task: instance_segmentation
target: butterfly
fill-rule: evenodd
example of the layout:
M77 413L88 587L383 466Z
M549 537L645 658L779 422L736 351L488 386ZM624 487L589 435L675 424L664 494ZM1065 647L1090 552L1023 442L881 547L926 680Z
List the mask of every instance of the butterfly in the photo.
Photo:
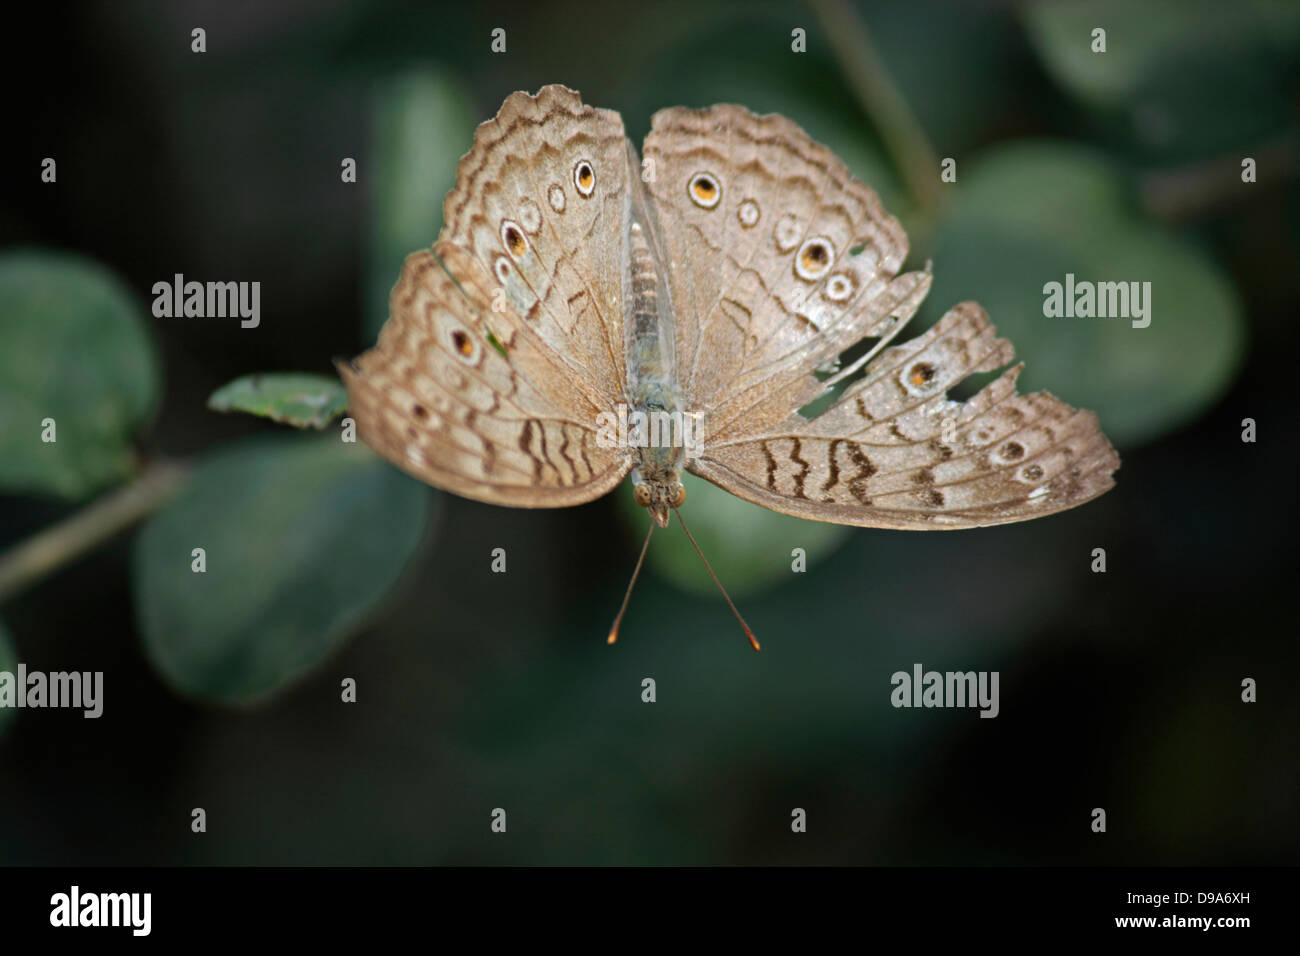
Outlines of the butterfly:
M577 91L552 85L508 96L495 118L480 125L444 202L442 230L432 249L411 253L392 292L390 315L373 348L339 367L362 440L398 467L440 489L491 504L531 508L577 505L606 494L631 474L634 498L652 517L637 571L655 527L681 517L685 469L754 504L802 518L875 528L932 530L970 528L1025 520L1073 508L1111 489L1119 460L1091 412L1076 410L1048 393L1017 394L1018 363L963 402L947 395L965 376L1007 368L1015 354L976 302L959 303L919 337L893 344L930 289L930 268L898 274L909 247L903 227L839 159L788 119L731 105L657 111L639 158L617 112L584 105ZM830 405L810 419L798 411L830 393ZM632 586L608 639L614 641ZM869 344L847 365L841 356Z

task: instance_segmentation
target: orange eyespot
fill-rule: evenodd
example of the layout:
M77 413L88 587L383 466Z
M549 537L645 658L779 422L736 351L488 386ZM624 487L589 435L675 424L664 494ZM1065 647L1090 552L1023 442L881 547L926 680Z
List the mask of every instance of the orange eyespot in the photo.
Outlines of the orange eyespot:
M693 202L703 208L710 209L716 206L720 198L721 188L718 182L711 174L702 172L694 175L688 183L688 192Z
M913 366L911 370L910 377L911 381L914 386L920 387L925 385L932 381L936 373L934 366L924 361Z
M831 267L835 257L834 249L829 239L822 237L815 237L804 242L798 251L795 260L795 271L798 277L806 281L818 281Z
M503 242L511 255L517 259L523 255L527 249L527 244L521 231L512 222L508 222L503 225L502 234Z
M590 162L583 160L576 164L574 171L574 180L575 186L580 194L585 197L589 197L594 189L594 171Z

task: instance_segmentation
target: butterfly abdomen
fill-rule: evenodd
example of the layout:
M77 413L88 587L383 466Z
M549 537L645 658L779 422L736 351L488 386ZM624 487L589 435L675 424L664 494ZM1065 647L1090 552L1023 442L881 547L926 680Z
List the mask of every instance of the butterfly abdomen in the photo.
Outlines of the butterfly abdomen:
M639 382L665 378L668 372L664 362L666 351L661 334L662 326L660 314L661 302L659 293L661 282L653 256L640 223L632 222L629 231L627 316L629 341L628 370L630 391L635 392Z
M665 328L671 328L671 318L665 316L666 296L656 262L641 224L633 220L629 228L627 313L629 349L628 360L628 396L631 413L650 425L638 442L638 458L643 469L672 471L678 467L682 457L681 416L683 411L669 361L671 343L665 341Z

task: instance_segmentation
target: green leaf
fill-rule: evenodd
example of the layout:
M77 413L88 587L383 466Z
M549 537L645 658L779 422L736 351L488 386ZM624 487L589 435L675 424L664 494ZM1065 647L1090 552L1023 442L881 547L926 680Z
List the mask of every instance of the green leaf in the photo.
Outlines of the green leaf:
M832 555L852 531L848 527L785 516L750 503L686 472L682 476L688 499L681 510L702 551L722 583L735 600L758 591L775 581L791 576L794 548L803 548L808 568ZM674 517L669 528L656 531L646 560L655 571L685 590L716 596L716 587ZM640 535L644 535L651 521L647 510L635 504L628 485L615 491L628 524Z
M1211 0L1056 0L1022 6L1027 32L1041 59L1060 85L1090 110L1118 121L1120 130L1146 149L1170 160L1239 150L1242 142L1264 140L1294 125L1289 79L1300 43L1300 5L1259 0L1241 0L1228 6ZM1106 52L1093 52L1093 29L1106 29Z
M15 673L18 661L17 655L7 631L2 622L0 622L0 672ZM0 707L0 732L1 734L14 715L13 709L6 707Z
M1218 265L1191 242L1140 217L1130 204L1124 184L1102 158L1072 146L1034 142L1001 147L977 159L963 172L948 219L941 223L933 259L934 285L924 308L932 318L963 300L978 300L1026 364L1020 390L1046 389L1072 405L1096 410L1105 431L1117 445L1131 447L1153 439L1195 418L1227 389L1240 365L1243 352L1242 310L1236 292ZM1136 329L1129 318L1045 317L1045 286L1049 282L1065 283L1069 273L1079 282L1150 282L1150 326Z
M459 158L470 149L475 126L465 93L450 77L436 71L422 70L406 73L380 83L374 94L375 114L372 147L372 211L366 297L367 312L362 326L368 343L374 340L389 313L389 294L397 280L407 254L431 247L440 229L443 197L454 186Z
M169 683L194 697L243 704L279 691L339 646L386 597L424 535L431 515L429 489L384 463L366 449L332 437L278 436L241 443L212 456L197 468L186 490L142 530L133 550L133 580L137 611L148 656ZM195 549L202 547L206 570L199 574L192 569Z
M220 388L209 397L208 408L223 412L236 411L245 412L299 428L312 427L320 429L347 409L347 394L341 382L335 377L303 373L270 373L244 376Z
M131 291L106 268L79 255L20 249L0 254L0 453L0 490L58 495L74 500L129 476L136 468L130 440L153 411L159 387L159 371L140 308ZM46 418L54 420L54 441L43 441Z

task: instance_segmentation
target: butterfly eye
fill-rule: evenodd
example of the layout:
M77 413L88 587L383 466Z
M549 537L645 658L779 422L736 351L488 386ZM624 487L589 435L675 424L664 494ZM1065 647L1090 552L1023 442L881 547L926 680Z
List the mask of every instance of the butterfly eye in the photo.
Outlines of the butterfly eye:
M651 502L651 498L649 486L644 483L634 485L634 499L637 505L643 507L649 507Z
M574 183L579 193L584 197L589 197L594 189L594 171L589 161L581 160L574 167Z
M688 185L688 192L693 202L700 207L708 209L714 208L718 204L721 194L721 188L717 181L711 174L702 172L693 176Z
M527 251L528 246L521 229L513 222L507 220L502 226L501 234L504 245L513 258L518 259Z
M801 278L808 281L820 279L830 269L834 259L834 250L830 240L823 237L815 237L804 242L795 257L795 272Z
M679 484L676 488L674 497L672 507L677 508L681 507L686 499L686 490L684 486Z

